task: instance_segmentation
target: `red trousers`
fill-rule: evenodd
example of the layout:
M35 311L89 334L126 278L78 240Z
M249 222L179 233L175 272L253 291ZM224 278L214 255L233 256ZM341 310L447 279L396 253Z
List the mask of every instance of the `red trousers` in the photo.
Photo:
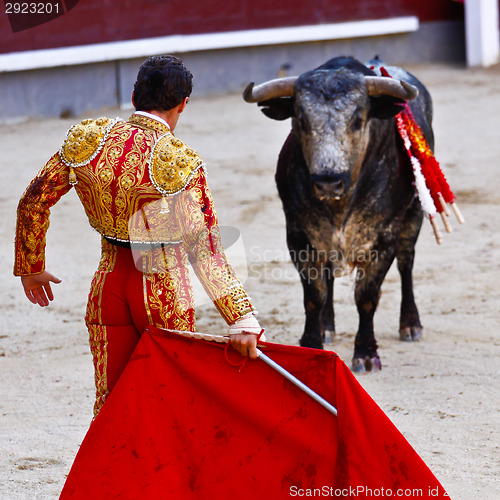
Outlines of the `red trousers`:
M159 327L194 330L194 308L189 303L186 310L179 313L175 306L175 294L167 292L173 277L167 271L158 276L143 273L141 261L134 262L134 255L130 249L115 246L103 239L101 260L93 279L87 307L86 322L89 332L89 341L94 363L96 391L96 400L94 408L94 416L98 413L121 374L147 325L152 324ZM161 295L149 293L153 287L164 291ZM149 294L154 296L154 303L148 304ZM178 321L181 314L183 321Z

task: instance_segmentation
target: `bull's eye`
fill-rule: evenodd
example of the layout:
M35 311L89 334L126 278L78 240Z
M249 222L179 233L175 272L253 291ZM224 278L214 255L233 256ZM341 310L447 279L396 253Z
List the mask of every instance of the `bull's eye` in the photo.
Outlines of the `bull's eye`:
M358 131L362 128L363 122L362 117L358 115L355 115L351 123L352 123L352 128L354 131Z
M300 110L298 116L301 130L305 132L309 132L311 128L309 120L304 110Z

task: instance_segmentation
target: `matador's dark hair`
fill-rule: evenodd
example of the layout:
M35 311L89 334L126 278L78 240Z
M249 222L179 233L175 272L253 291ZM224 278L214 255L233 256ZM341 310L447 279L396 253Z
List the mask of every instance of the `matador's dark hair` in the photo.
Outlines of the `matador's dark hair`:
M137 80L134 85L134 104L137 111L164 110L172 109L183 101L185 97L189 97L192 91L192 74L183 64L179 58L169 55L149 57L141 66L137 76Z

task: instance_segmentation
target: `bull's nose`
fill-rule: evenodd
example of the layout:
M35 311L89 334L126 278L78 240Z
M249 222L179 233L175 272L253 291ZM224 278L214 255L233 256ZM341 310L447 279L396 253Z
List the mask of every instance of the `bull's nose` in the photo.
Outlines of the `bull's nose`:
M346 193L348 188L348 178L344 175L313 175L311 178L315 195L321 199L329 198L338 199Z

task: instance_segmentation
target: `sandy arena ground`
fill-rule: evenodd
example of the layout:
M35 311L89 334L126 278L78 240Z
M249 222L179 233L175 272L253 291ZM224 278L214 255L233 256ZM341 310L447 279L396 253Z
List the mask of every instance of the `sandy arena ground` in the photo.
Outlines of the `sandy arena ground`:
M417 301L425 329L423 341L412 345L398 341L399 278L394 265L385 281L375 324L383 366L383 371L357 378L423 458L454 500L499 499L499 388L500 252L500 184L498 173L500 114L500 67L480 71L434 65L410 68L428 87L434 97L436 153L467 221L462 227L453 219L454 233L445 235L443 245L436 245L429 223L425 222L418 245L414 277ZM65 132L76 120L51 119L0 127L0 146L4 189L0 198L1 231L0 342L0 498L8 500L56 499L90 422L94 395L92 363L83 319L89 284L99 257L99 236L89 227L75 192L70 192L53 210L47 250L47 269L64 280L54 288L56 299L47 309L31 305L24 296L19 280L12 276L14 227L17 201L31 178L61 143ZM301 285L286 252L283 214L274 183L275 158L290 128L289 122L272 122L237 96L199 99L193 97L175 132L196 150L205 158L221 225L239 228L249 275L245 285L259 311L269 341L297 345L303 326ZM350 364L357 321L351 276L336 280L337 339L328 347ZM198 330L214 333L225 331L224 323L210 304L199 307ZM127 118L127 111L107 110L94 113Z

